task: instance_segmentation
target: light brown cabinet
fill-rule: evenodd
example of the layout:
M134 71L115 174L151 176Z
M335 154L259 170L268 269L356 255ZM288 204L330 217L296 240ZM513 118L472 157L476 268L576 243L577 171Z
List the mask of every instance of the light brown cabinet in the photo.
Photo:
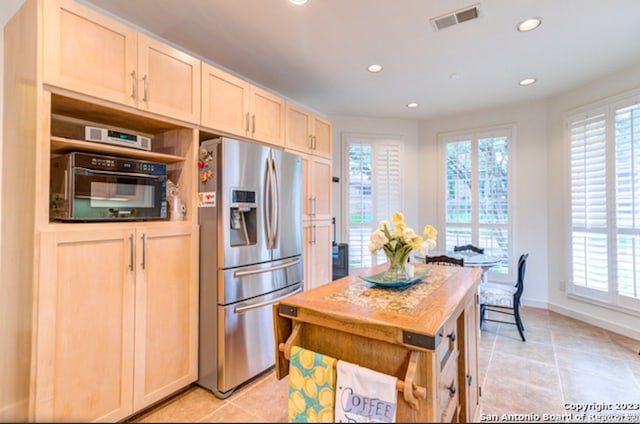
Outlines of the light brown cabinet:
M5 65L5 101L13 107L4 108L3 204L21 205L15 208L3 208L2 246L12 246L12 256L2 255L3 277L12 282L10 296L0 298L0 310L11 311L3 322L2 354L14 352L4 374L0 410L10 409L11 421L119 421L197 380L198 242L196 195L198 129L183 122L186 118L153 102L155 77L181 73L162 57L163 46L144 42L144 37L71 1L27 0L5 27ZM50 158L72 151L87 151L167 163L167 177L180 187L187 210L185 221L82 223L54 222L49 219ZM151 137L151 151L84 141L84 125L121 129ZM148 110L130 95L135 83L129 74L131 65L149 75ZM142 48L148 61L137 60ZM179 77L171 83L180 87Z
M231 134L278 146L284 146L285 126L285 103L284 99L250 84L245 81L206 63L202 63L202 102L201 125Z
M285 131L285 100L228 75L216 82L211 71L201 78L201 62L72 0L26 0L4 29L4 99L11 107L3 108L3 177L2 246L11 246L11 253L0 257L7 296L0 297L0 310L4 311L0 344L3 369L0 415L10 421L119 421L197 380L197 315L198 307L197 148L200 140L230 133L283 147ZM187 212L183 222L163 221L127 223L62 223L49 220L49 177L51 157L73 151L85 151L167 163L168 178L179 186ZM137 133L151 138L151 151L84 141L85 124ZM331 161L310 161L307 192L314 192L327 184L317 196L313 218L330 217L330 201ZM328 282L331 265L329 220L312 237L326 248L312 253L318 258L311 273Z
M462 336L460 342L460 346L462 353L459 359L459 373L460 395L463 399L464 408L461 411L461 420L464 422L476 422L480 421L480 391L478 378L479 332L479 319L478 296L477 292L475 292L471 301L468 302L461 316L458 320L458 333Z
M54 86L188 122L199 123L200 115L200 61L186 53L153 39L99 13L71 0L53 0L44 2L44 31L47 35L44 39L44 83Z
M285 144L286 148L331 159L332 145L331 123L326 119L302 107L287 101L286 120L286 139Z
M303 161L303 219L331 219L332 215L331 194L332 174L332 164L330 160L312 155L302 155Z
M304 251L303 249L304 269L304 289L307 290L317 287L331 281L332 277L332 252L331 248L332 236L332 220L315 220L313 221L305 221L303 225L304 229L303 235Z
M119 420L189 384L197 378L197 264L193 259L197 250L197 228L189 225L123 227L116 223L116 229L103 226L77 227L42 232L41 241L40 279L35 384L33 404L35 421L112 421Z
M305 264L305 289L310 289L327 283L332 280L332 216L331 193L332 186L331 135L331 126L329 122L305 109L287 101L287 118L286 149L303 157L303 217L305 232L304 256Z
M330 160L312 155L302 154L303 202L304 243L303 254L305 263L304 270L305 290L330 282L332 278L332 232L331 185L332 181Z

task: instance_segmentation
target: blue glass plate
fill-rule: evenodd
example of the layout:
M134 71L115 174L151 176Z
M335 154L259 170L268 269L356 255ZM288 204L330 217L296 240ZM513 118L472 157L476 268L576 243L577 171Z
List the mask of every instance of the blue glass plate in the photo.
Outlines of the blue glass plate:
M407 280L393 281L384 281L383 279L384 271L373 275L365 276L361 275L360 278L366 281L380 286L387 287L394 287L403 286L415 283L422 279L431 269L431 267L421 269L417 270L412 278Z

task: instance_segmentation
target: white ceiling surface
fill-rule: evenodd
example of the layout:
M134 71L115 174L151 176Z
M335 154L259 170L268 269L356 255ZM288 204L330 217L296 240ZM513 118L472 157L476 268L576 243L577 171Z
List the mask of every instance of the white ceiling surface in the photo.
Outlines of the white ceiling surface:
M285 0L81 0L86 4L91 4L231 72L324 114L390 118L422 119L440 115L543 99L640 62L640 0L483 0L478 3L465 0L310 0L300 7ZM434 32L430 19L474 5L479 4L480 18ZM543 23L537 30L527 33L516 32L517 22L532 16L542 17ZM379 74L367 73L366 66L379 62L385 69ZM538 83L527 87L518 86L518 81L528 77L537 77ZM407 102L421 103L418 109L406 109Z

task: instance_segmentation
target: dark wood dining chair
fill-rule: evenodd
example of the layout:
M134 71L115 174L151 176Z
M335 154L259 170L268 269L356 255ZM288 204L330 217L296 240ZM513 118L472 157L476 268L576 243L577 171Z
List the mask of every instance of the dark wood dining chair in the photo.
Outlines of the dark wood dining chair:
M431 256L426 255L425 259L425 263L428 263L449 266L460 266L460 267L464 266L464 258L456 258L445 255Z
M466 244L468 245L454 246L454 252L468 251L472 251L479 254L484 254L485 249L477 247L471 244Z
M519 310L524 286L524 279L528 254L522 254L519 259L518 264L518 276L515 286L488 282L480 284L479 294L480 314L480 327L484 321L490 321L508 324L516 325L523 342L525 341L524 330L525 330ZM494 319L484 316L490 311L513 316L513 321L509 321Z

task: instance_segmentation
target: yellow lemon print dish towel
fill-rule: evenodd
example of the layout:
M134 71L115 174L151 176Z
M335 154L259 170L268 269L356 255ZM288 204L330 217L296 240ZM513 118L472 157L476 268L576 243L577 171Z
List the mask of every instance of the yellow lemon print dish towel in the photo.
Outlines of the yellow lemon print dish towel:
M334 422L335 389L336 375L335 367L336 359L296 346L292 346L290 354L288 416L290 422Z

